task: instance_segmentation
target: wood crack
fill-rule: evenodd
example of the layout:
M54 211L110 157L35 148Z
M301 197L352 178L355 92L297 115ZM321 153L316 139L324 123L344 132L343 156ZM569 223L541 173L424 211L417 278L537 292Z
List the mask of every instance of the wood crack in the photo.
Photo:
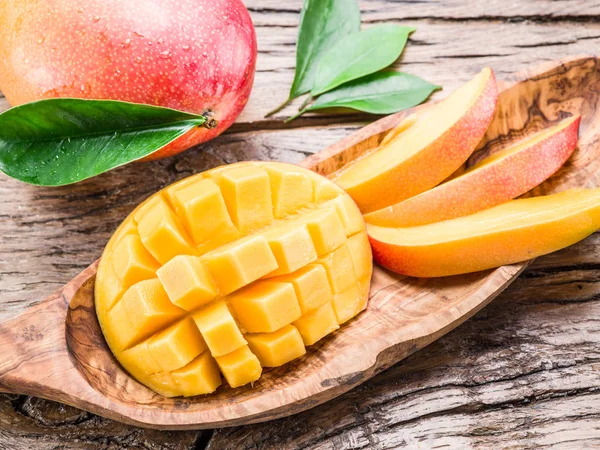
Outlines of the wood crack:
M537 403L555 400L567 396L560 391L555 394L547 397L539 399L534 395L513 401L506 401L492 404L480 403L482 402L463 405L434 412L405 420L400 420L385 427L380 428L376 431L380 433L385 431L389 431L425 420L440 418L450 415L460 415L464 414L469 415L481 413L481 412L517 408ZM589 389L571 390L571 396L590 394L597 392L599 388L593 389ZM481 430L478 432L466 434L464 436L479 436L487 435L491 434ZM600 417L600 413L589 414L594 417ZM582 416L576 416L579 420ZM525 427L531 427L528 423ZM501 431L499 435L504 434Z
M429 386L422 388L410 390L406 392L390 398L376 405L385 409L388 404L395 403L410 396L421 395L450 388L470 388L487 386L492 384L503 383L517 380L534 375L546 372L551 372L586 364L600 363L600 359L588 359L586 358L579 363L577 362L555 366L548 368L541 366L535 369L525 372L516 374L512 376L506 376L480 382L473 381L469 382L465 381L461 383L445 383L434 386Z
M432 23L440 22L453 23L469 23L486 22L513 23L530 22L540 24L551 24L574 23L595 24L600 23L600 17L597 15L575 15L553 14L533 14L529 15L501 16L502 15L480 15L469 17L435 16L428 16L408 15L404 17L399 17L398 20L411 21L426 21ZM365 19L362 23L377 23L381 20L375 19Z
M581 264L573 265L564 265L549 267L540 268L532 267L519 276L524 279L532 279L545 277L549 275L562 274L566 272L587 271L600 271L600 263L581 262Z

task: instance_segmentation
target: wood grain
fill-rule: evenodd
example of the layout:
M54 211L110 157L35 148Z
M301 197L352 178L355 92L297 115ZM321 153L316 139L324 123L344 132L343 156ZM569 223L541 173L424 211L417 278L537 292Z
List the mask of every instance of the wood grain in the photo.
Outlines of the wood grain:
M557 314L550 317L537 316L536 311L510 308L505 315L486 308L476 319L482 317L489 340L500 334L495 345L481 345L476 332L462 334L468 323L451 334L458 337L446 343L446 337L411 358L428 362L410 375L412 384L423 389L414 392L411 405L402 408L414 423L425 421L414 441L392 398L403 398L403 379L394 374L374 379L382 399L361 410L375 386L369 381L360 396L345 400L348 395L292 420L271 422L271 428L248 427L217 434L213 449L225 448L231 435L242 448L280 448L279 442L307 442L307 448L391 448L407 437L404 448L430 448L421 442L462 437L475 448L540 448L542 444L566 448L592 448L599 438L589 431L599 423L596 399L589 397L588 390L568 390L571 385L559 376L545 376L554 370L549 363L537 367L542 389L559 392L555 400L527 396L529 360L536 361L538 340L525 339L543 322L543 330L553 329L555 340L542 348L545 361L573 362L560 356L569 348L570 355L583 355L597 344L598 323L587 309L597 305L600 255L597 235L579 245L538 260L497 302L505 303L522 297L525 304L535 298L557 303ZM285 128L279 121L262 121L263 113L285 96L293 75L293 37L296 32L298 1L246 0L259 33L259 70L255 94L234 133L167 161L125 167L86 183L65 190L35 189L0 176L0 321L13 317L74 277L99 255L105 241L121 219L143 198L170 182L229 160L260 158L295 162L357 129L366 116L308 118ZM410 19L417 27L400 68L446 86L439 99L485 65L493 67L501 78L528 65L562 56L597 52L600 32L599 2L586 0L448 1L389 2L370 0L361 2L364 19L370 23ZM74 448L205 448L207 434L195 442L196 433L155 432L126 426L47 401L0 395L0 449ZM495 397L495 403L482 409L466 389L452 394L464 403L466 412L451 408L426 420L436 401L418 398L436 387L439 374L446 371L451 385L453 371L469 369L466 381L481 372L490 378L504 376L503 367L494 361L505 361L518 383L514 391L496 391L494 382L481 388ZM368 413L356 430L330 426L334 409L350 403L359 416ZM387 439L371 444L356 435L383 432ZM598 364L579 370L580 376L597 377ZM301 421L309 414L318 427L302 427ZM447 358L460 356L455 364L444 365ZM435 426L442 418L447 425L441 431ZM505 354L522 356L506 360Z
M5 351L0 360L0 389L57 400L127 423L156 428L184 429L247 424L290 415L318 405L347 391L438 338L469 318L500 292L527 264L521 264L473 274L435 279L416 279L400 276L375 267L369 304L366 311L331 336L310 347L306 356L266 373L254 385L236 389L219 389L215 394L191 399L163 398L138 383L120 368L105 343L95 317L93 287L96 264L93 264L47 300L0 326L0 345ZM493 153L512 141L573 114L582 114L579 146L566 170L536 189L541 193L580 185L598 185L594 164L600 164L600 148L595 144L600 138L599 101L597 93L600 85L600 60L590 57L562 61L516 75L500 89L497 110L480 150L474 155ZM416 110L412 109L377 121L322 151L307 158L300 164L325 175L331 174L378 143L389 129Z
M526 20L538 22L553 22L564 20L571 22L585 20L593 21L591 16L600 15L600 3L596 0L537 0L533 2L512 2L508 3L502 0L476 1L467 3L460 0L445 0L443 6L436 0L403 1L361 0L360 4L363 22L369 22L374 19L405 18L450 21L474 21L491 20L516 22ZM279 24L285 19L296 17L302 5L302 0L287 0L284 9L279 0L246 0L245 4L252 14L256 25L271 24Z

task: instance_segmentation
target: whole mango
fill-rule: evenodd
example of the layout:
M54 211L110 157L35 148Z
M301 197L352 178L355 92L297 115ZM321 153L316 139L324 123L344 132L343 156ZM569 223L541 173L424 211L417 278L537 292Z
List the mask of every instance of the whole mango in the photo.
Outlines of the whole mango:
M0 0L0 89L13 106L45 98L66 97L119 100L163 106L210 116L215 128L196 128L148 157L154 159L172 155L217 136L232 124L247 102L253 82L257 52L255 31L247 10L239 0Z

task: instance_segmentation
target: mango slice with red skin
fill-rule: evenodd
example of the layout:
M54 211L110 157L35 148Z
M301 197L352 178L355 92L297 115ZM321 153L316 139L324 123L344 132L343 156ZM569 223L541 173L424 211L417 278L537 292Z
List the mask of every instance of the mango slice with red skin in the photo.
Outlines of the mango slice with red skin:
M483 137L494 115L498 94L494 73L486 68L468 82L439 103L425 108L407 119L408 123L401 123L382 144L379 148L350 164L331 178L352 197L364 214L399 202L419 194L437 185L453 173L467 160Z
M370 224L388 227L407 227L423 225L464 216L498 205L524 194L551 176L566 162L577 146L578 130L581 116L574 116L562 121L558 124L534 134L521 141L486 158L468 169L465 173L421 194L377 211L366 214L364 219Z
M580 241L600 228L600 188L592 189L574 189L551 195L514 200L474 214L450 220L415 227L395 228L371 225L367 227L375 261L384 267L398 273L418 277L439 277L474 272L523 261L556 251Z

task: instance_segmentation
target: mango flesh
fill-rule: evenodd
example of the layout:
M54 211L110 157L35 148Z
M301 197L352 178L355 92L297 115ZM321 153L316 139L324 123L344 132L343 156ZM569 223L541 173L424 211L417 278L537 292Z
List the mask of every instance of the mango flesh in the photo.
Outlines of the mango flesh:
M365 221L371 224L387 227L409 227L423 225L468 215L505 202L524 194L554 174L572 154L577 145L580 116L574 116L562 121L558 124L535 134L482 160L457 177L421 194L377 211L365 215Z
M600 188L592 189L574 189L551 195L510 201L474 214L450 220L414 227L396 228L367 225L370 240L375 260L383 266L398 273L419 277L438 277L479 271L523 261L556 251L580 241L600 228Z
M333 180L349 193L364 214L399 202L428 190L443 181L462 165L472 153L484 135L493 117L497 100L497 88L493 72L486 68L466 84L454 92L441 102L408 118L389 134L389 138L384 140L379 148L354 162L333 176Z
M248 162L221 167L187 178L153 195L131 213L112 236L105 249L97 272L95 292L97 314L105 337L114 355L128 372L144 385L165 396L192 396L213 392L225 379L232 388L258 380L264 367L280 366L306 353L306 348L337 329L366 307L372 266L371 250L360 211L348 195L332 182L308 170L288 164Z

